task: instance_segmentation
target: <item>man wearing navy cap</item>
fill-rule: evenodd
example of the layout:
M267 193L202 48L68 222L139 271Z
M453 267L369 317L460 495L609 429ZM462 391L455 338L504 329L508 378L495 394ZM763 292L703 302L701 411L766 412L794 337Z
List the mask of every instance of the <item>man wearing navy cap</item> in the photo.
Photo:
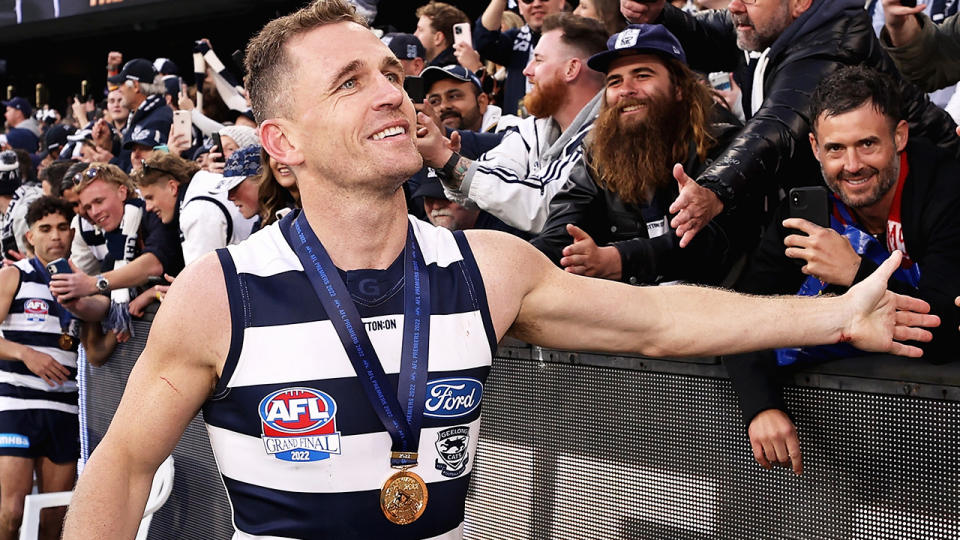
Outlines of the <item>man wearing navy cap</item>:
M410 76L419 76L424 69L425 63L426 52L424 47L417 37L411 34L401 33L390 33L383 36L381 39L400 61L403 66L405 75Z
M125 149L115 163L128 171L132 168L128 150L130 145L143 139L135 139L134 135L142 136L144 132L159 133L159 139L153 141L151 146L165 144L173 119L172 111L167 105L164 97L165 87L161 84L154 83L157 73L152 62L138 57L126 63L118 74L108 78L108 82L118 85L125 107L133 112L123 132L122 143ZM112 146L105 141L111 133L105 122L99 122L94 127L94 138L102 149Z
M10 100L2 102L6 109L4 116L8 129L15 128L19 128L28 130L34 135L39 138L42 134L42 130L37 122L32 116L33 109L30 104L25 98L19 97L15 97Z
M431 66L425 69L422 73L427 101L439 115L441 122L446 128L454 130L466 130L482 132L499 131L498 124L502 114L500 108L491 104L489 97L483 90L479 79L470 71L460 65L449 65L444 67ZM516 123L520 120L513 117Z
M739 125L717 122L713 97L710 91L687 66L684 51L675 37L662 25L632 25L608 39L608 50L590 57L588 65L606 76L603 102L594 128L587 140L584 158L550 204L550 213L541 235L532 243L568 272L638 284L657 284L678 281L717 285L744 251L741 240L751 238L745 221L730 212L712 221L687 249L682 249L669 224L669 207L679 194L679 186L672 176L673 164L680 163L690 169L701 170L738 131Z

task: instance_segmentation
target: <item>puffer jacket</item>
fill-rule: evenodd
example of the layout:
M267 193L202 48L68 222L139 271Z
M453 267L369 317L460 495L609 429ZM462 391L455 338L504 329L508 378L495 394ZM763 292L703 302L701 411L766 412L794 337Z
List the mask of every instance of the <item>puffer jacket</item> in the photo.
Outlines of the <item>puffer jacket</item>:
M791 24L771 46L763 83L764 101L737 138L697 179L698 183L713 190L726 206L740 204L748 191L775 194L779 189L820 183L820 170L807 138L812 126L809 116L810 96L821 79L846 65L865 65L891 75L898 81L904 97L903 111L912 135L926 137L960 159L960 138L955 134L956 125L946 112L932 104L921 90L901 77L875 35L862 0L815 0L809 10ZM667 4L658 21L669 28L683 44L691 68L704 72L733 71L744 92L744 109L749 115L753 68L736 45L736 33L729 10L718 10L689 15Z
M749 227L756 217L745 214L749 205L723 212L708 224L687 247L681 249L675 230L669 226L670 216L668 209L679 194L678 184L671 177L666 185L658 189L649 203L633 204L625 202L615 193L599 185L594 178L585 156L579 160L560 192L551 200L549 216L541 234L530 242L559 266L563 248L573 242L565 228L567 224L577 225L593 238L598 246L611 245L619 251L622 266L621 281L632 284L647 285L681 280L686 282L715 285L720 283L740 256L752 247L757 236ZM700 160L692 143L684 167L692 174L703 170L732 139L741 127L735 118L728 116L713 124L711 132L717 141L705 161Z

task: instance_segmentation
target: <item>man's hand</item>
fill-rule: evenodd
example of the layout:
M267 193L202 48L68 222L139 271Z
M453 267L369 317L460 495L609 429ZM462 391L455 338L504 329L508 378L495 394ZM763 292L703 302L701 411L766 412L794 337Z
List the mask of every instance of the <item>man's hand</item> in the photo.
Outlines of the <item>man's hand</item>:
M179 157L182 153L190 148L191 138L188 134L180 133L174 135L173 125L172 124L168 136L167 145L169 152Z
M415 141L416 145L424 160L425 165L438 169L443 167L450 158L453 152L450 148L450 140L445 137L436 123L427 115L421 112L416 115L418 123Z
M567 224L566 229L575 242L562 250L563 257L560 262L566 272L575 274L617 280L621 278L622 272L622 261L618 250L612 246L598 247L592 238L580 228L572 224Z
M826 283L848 287L852 285L860 266L861 260L847 239L839 234L831 228L824 228L800 218L791 218L783 221L783 227L804 232L807 236L796 234L787 236L783 241L786 246L785 255L791 258L803 259L807 263L802 269L803 273L817 278Z
M178 100L178 108L182 110L191 111L195 108L194 102L189 98L187 93L185 89L179 93Z
M932 334L924 329L939 326L940 318L929 314L930 304L918 299L898 294L886 290L888 280L901 263L903 253L895 251L872 275L854 286L842 297L848 301L849 314L843 319L849 321L845 327L841 329L840 342L850 342L854 347L866 351L881 352L910 357L921 357L922 351L919 347L905 345L900 341L916 341L927 342L932 339Z
M84 105L79 99L75 97L71 106L72 112L75 119L77 120L79 128L84 128L88 122L87 113Z
M638 24L638 23L649 24L653 23L659 16L664 7L666 0L620 0L620 7L622 15L631 23Z
M92 295L98 292L96 286L96 277L77 272L72 273L59 273L52 276L49 287L58 302L62 303L74 299Z
M46 383L52 387L58 386L66 382L69 376L69 372L67 368L48 355L31 348L26 347L21 359L26 366L35 374L43 379Z
M101 118L94 123L91 134L96 145L100 148L105 150L112 151L113 147L113 140L111 130L105 119Z
M113 51L108 52L107 65L107 69L115 71L119 71L123 62L123 56L121 52Z
M756 415L749 425L748 433L755 460L766 469L770 469L773 462L791 468L795 474L799 475L803 472L801 451L796 429L792 421L783 411L776 409L767 409Z
M910 43L919 35L920 27L915 14L923 12L926 7L926 4L919 4L913 7L907 7L902 5L900 0L882 0L885 19L885 26L889 34L892 45L896 47L902 46Z
M480 69L484 67L479 54L472 46L472 45L465 42L459 42L454 45L454 54L459 64L464 67L475 73Z
M673 174L679 185L679 195L670 207L669 212L676 215L669 225L676 230L677 236L681 238L680 243L681 248L686 247L698 232L723 210L723 204L713 191L701 186L685 173L682 165L678 163L674 165Z
M445 133L439 112L427 101L420 103L414 103L414 107L417 112L426 114L441 131L441 133Z
M216 152L212 151L208 153L204 166L207 171L216 174L222 174L225 167L225 162L219 158L222 158L222 153L218 151ZM217 147L213 147L219 149Z

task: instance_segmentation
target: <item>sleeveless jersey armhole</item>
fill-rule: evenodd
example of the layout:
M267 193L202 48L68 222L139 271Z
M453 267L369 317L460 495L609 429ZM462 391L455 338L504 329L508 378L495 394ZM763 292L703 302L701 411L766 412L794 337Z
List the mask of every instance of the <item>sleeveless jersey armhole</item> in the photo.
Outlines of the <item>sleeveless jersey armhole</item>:
M230 345L221 375L210 399L215 400L225 397L229 390L227 386L233 375L242 349L246 322L245 297L236 267L231 255L225 247L216 250L224 275L231 322L231 334Z
M471 288L471 293L474 298L481 316L491 351L491 355L495 356L498 345L495 329L493 325L483 281L478 266L467 239L462 231L455 231L453 234L455 238L463 260L461 262L466 273L468 283Z

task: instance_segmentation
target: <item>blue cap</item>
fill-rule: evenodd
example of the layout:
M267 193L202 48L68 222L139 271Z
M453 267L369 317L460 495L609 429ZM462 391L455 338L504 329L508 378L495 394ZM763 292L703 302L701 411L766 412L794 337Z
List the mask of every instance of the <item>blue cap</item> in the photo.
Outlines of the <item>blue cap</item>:
M481 83L477 76L467 69L462 66L455 64L451 64L441 68L437 66L431 66L423 70L420 75L424 82L424 87L427 92L437 81L444 79L451 79L463 82L471 82L477 87L479 92L483 91Z
M170 59L161 57L156 59L153 64L154 67L157 72L164 75L178 75L178 66Z
M158 129L141 125L134 125L133 129L129 130L123 141L122 146L123 150L129 150L135 145L147 146L152 148L158 145L165 144L167 135L168 134Z
M599 72L606 73L609 69L609 65L618 58L643 53L653 53L668 56L687 64L685 53L680 43L674 35L662 25L656 24L631 24L619 33L612 35L607 42L608 50L594 55L589 58L587 63L590 68Z
M11 107L21 111L25 117L29 117L32 113L33 109L29 102L25 98L21 97L15 97L7 101L2 101L2 104L7 107Z
M380 39L386 44L398 59L405 60L411 60L417 58L426 58L426 53L425 48L417 37L411 34L401 33L388 33Z
M251 145L242 148L234 152L226 161L223 172L223 179L213 188L212 192L217 193L231 190L249 177L260 175L262 170L261 153L262 146L258 145Z
M140 58L129 60L118 74L108 78L108 82L119 85L128 80L137 81L152 84L157 73L153 63L146 59Z
M13 148L23 150L29 153L34 153L38 151L40 142L37 136L30 130L22 128L11 128L6 135L7 143Z

